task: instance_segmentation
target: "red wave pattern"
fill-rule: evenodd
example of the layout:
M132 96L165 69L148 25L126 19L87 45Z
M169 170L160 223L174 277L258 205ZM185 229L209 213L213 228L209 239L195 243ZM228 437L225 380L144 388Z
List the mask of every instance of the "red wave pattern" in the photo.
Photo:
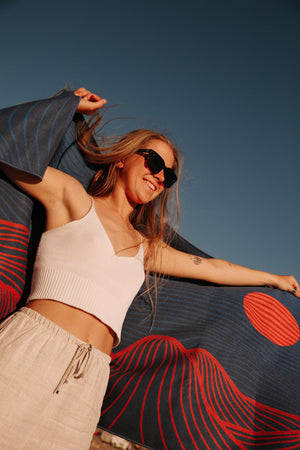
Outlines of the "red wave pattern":
M300 417L261 404L241 393L216 359L207 351L200 349L187 350L174 338L163 336L150 336L139 341L113 356L110 384L105 400L101 420L111 424L106 429L112 429L117 422L119 433L122 428L123 415L128 428L131 415L140 414L139 436L135 439L156 449L231 449L235 448L248 449L256 447L268 449L287 449L300 448ZM134 396L139 396L141 410L129 413L130 403ZM152 416L156 407L157 417Z
M19 301L23 291L25 282L27 261L27 257L29 237L29 230L25 226L4 220L0 220L0 293L1 297L0 310L0 318L5 316L15 310L17 302Z

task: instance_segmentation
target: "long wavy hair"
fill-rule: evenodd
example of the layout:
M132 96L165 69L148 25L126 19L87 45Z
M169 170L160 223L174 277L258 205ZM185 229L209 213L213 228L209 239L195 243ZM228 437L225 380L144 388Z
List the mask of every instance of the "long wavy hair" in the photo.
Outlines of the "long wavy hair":
M99 129L102 117L98 115L86 122L79 120L77 130L77 141L85 156L86 160L97 165L98 169L88 189L89 193L94 196L105 197L112 193L117 182L119 169L117 163L135 154L141 148L147 148L147 144L152 140L158 140L168 144L173 153L174 163L172 169L176 172L179 180L181 165L181 156L175 145L163 134L147 129L137 129L121 136L104 138L102 132L103 126ZM154 288L156 300L157 294L157 282L161 274L153 274L154 280L151 287L149 280L149 267L151 262L158 257L155 243L162 240L168 243L172 235L172 229L177 225L179 218L178 181L169 189L164 189L160 195L149 203L137 205L130 215L129 219L134 228L138 230L148 241L148 251L145 258L146 284L152 306L154 305L150 291Z

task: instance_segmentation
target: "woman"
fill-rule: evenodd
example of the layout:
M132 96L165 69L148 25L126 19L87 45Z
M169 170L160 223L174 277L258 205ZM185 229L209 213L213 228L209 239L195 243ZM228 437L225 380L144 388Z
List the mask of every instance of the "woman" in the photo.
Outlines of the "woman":
M162 135L146 130L137 130L126 135L116 143L102 149L95 155L90 131L83 127L78 142L89 160L99 164L99 169L87 193L77 180L49 166L42 181L5 165L0 166L6 175L23 190L43 204L46 211L46 228L37 253L31 290L26 307L4 321L0 328L0 376L1 422L0 439L1 448L88 449L99 418L99 413L108 380L111 348L119 343L122 324L128 308L144 279L144 271L204 280L215 283L234 285L268 285L291 292L300 297L299 285L293 276L280 276L249 269L216 259L204 259L175 250L163 242L166 206L171 186L175 185L179 166L179 158L175 147ZM81 98L77 111L84 114L91 114L100 109L107 101L81 87L74 93ZM17 423L19 430L18 439L14 432ZM155 220L158 212L161 219Z

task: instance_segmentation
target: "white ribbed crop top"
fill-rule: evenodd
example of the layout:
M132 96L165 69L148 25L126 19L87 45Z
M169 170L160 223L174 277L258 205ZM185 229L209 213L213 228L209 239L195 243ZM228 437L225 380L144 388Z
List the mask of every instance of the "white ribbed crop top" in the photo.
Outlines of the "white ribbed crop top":
M35 261L33 272L31 291L28 298L27 303L35 299L52 299L73 306L91 314L98 318L107 325L116 333L114 346L119 343L122 325L128 309L144 280L143 247L142 242L136 255L132 257L117 256L111 242L94 208L94 202L90 209L83 218L68 223L64 225L47 231L42 234Z

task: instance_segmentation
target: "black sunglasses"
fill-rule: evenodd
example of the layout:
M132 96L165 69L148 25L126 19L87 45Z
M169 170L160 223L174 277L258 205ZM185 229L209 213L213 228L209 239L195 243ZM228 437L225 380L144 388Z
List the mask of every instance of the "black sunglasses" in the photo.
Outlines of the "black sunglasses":
M176 181L177 177L174 171L170 168L166 167L165 163L162 157L152 149L140 149L136 152L144 157L146 165L150 171L154 174L159 173L162 169L164 172L164 179L163 183L166 188L170 188Z

